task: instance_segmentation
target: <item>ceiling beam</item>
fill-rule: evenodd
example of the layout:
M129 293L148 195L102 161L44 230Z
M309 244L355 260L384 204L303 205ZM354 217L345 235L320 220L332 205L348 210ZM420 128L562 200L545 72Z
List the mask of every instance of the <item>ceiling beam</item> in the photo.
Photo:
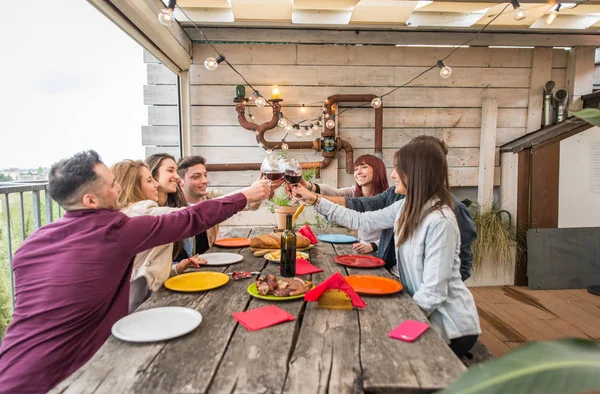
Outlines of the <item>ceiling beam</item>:
M210 40L238 43L252 42L281 43L330 44L344 44L389 45L401 44L426 45L460 45L474 36L475 32L456 32L452 31L434 32L400 31L352 30L303 29L233 28L210 28L204 27L202 30ZM468 44L472 46L516 46L561 47L586 46L600 47L600 34L555 34L525 33L508 33L500 32L488 33L484 32ZM192 40L203 42L204 38L193 28L184 28Z
M110 0L111 3L133 24L168 57L182 70L189 69L191 62L191 50L192 42L179 24L175 23L168 27L161 24L158 19L158 14L163 7L164 9L164 3L160 0Z

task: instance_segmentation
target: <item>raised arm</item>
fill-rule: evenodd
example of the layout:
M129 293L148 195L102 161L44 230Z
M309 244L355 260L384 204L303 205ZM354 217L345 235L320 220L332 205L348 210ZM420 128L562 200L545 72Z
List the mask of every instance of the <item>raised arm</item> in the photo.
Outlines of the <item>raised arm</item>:
M394 227L396 217L404 201L399 201L390 206L378 211L368 212L362 213L345 208L330 201L321 198L316 206L318 212L326 216L328 220L349 228L367 231L377 230L381 230Z
M345 206L350 209L360 212L376 211L384 208L388 206L389 202L393 200L395 192L394 187L392 187L387 190L375 196L369 197L345 197Z
M448 288L452 273L452 268L456 254L456 250L459 239L459 235L457 227L451 218L442 217L430 226L427 230L425 241L423 277L423 282L418 290L413 296L413 300L423 311L428 316L440 306L448 298Z
M120 236L118 241L122 248L134 254L161 245L173 242L196 235L222 222L241 210L246 206L247 200L243 193L239 193L231 196L217 199L201 201L193 205L179 211L158 216L143 216L125 219L119 232Z

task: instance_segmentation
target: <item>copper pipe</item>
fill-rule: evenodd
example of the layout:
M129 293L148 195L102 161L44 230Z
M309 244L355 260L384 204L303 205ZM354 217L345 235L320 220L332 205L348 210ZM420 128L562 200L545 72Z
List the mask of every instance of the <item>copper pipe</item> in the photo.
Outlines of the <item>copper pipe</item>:
M338 150L344 149L344 150L346 154L346 172L349 174L353 174L354 170L354 164L353 149L351 145L346 141L345 141L339 137L338 137L336 141L336 143Z
M339 95L334 95L329 97L326 102L327 107L326 109L330 116L332 112L331 107L341 102L365 102L370 103L373 99L379 97L372 94L341 94ZM382 159L383 156L383 142L382 138L383 118L383 105L375 109L375 122L374 139L375 155ZM328 133L322 135L334 136L328 129ZM346 172L349 172L348 167ZM325 128L327 130L326 125Z
M253 170L260 171L261 163L228 163L224 164L207 164L206 167L207 171L244 171ZM303 169L309 169L313 168L322 169L327 167L331 162L333 158L326 157L320 162L304 162L300 163Z

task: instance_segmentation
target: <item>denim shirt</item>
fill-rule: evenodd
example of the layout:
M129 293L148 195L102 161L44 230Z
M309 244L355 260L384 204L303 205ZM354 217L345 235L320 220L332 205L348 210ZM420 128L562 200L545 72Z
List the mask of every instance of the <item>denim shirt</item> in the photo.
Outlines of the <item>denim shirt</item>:
M461 279L459 254L460 246L460 234L453 211L448 207L443 207L442 211L436 210L426 215L410 239L395 249L397 264L403 286L431 322L433 327L447 343L452 339L470 335L477 335L481 333L478 315L473 297ZM346 227L367 230L394 228L404 204L404 200L398 201L386 208L372 212L361 213L344 208L322 198L316 209L330 220Z
M454 212L460 232L460 271L463 282L471 276L472 264L472 244L476 240L477 236L473 220L467 208L453 195L455 206ZM404 199L404 195L395 193L395 187L391 187L387 190L373 197L347 197L345 200L347 208L360 212L376 211L392 205L396 202ZM386 268L391 269L396 263L394 248L394 235L392 226L382 230L379 247L377 253L379 257L386 261Z

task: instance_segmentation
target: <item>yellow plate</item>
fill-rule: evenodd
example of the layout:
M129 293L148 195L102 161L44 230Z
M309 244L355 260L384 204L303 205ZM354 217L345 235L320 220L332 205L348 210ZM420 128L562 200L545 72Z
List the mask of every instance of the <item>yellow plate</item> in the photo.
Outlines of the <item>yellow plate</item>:
M275 251L270 253L269 253L264 256L265 258L266 259L272 262L279 263L280 261L280 251ZM308 253L296 251L296 258L309 259L309 255Z
M193 272L175 276L167 280L164 284L165 287L173 291L186 292L194 292L210 290L225 285L229 280L228 275L216 272Z

